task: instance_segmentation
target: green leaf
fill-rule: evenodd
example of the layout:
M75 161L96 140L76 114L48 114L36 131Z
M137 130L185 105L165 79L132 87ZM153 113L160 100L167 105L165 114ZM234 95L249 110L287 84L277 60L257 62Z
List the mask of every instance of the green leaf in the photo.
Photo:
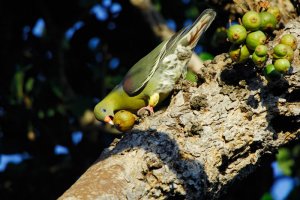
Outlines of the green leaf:
M287 160L289 161L282 162L278 162L279 167L282 171L284 175L289 176L291 176L293 172L293 167L295 163L295 161L293 160Z
M61 105L58 105L56 109L58 113L62 114L60 115L65 115L66 113L66 109L64 104L59 104Z
M154 9L159 12L161 11L161 4L158 2L154 2L153 6L154 4Z
M11 92L17 103L20 104L22 101L24 97L23 87L24 85L24 71L23 71L19 69L15 72L13 79L12 78Z
M198 17L199 15L199 11L197 7L194 6L190 8L185 12L187 18L193 18L193 19Z
M290 159L291 157L291 156L290 152L288 148L280 148L278 151L277 155L276 156L278 162L282 161L286 161Z
M293 148L292 153L295 158L296 157L300 157L300 145L297 145Z
M189 81L197 83L198 81L198 76L193 72L189 69L188 68L187 73L185 79Z
M65 98L65 96L61 87L61 86L55 83L52 83L51 86L51 88L53 92L58 98L63 99Z
M31 92L33 88L34 84L34 80L35 82L34 78L30 77L26 82L25 87L25 91L27 92Z
M55 114L55 110L53 109L48 109L47 112L47 117L53 117Z
M270 193L264 193L264 194L261 198L261 200L273 200L273 199Z
M41 119L43 119L45 117L45 113L41 110L39 110L37 114L38 114L38 118Z
M203 52L199 54L199 58L203 61L209 60L213 60L214 58L215 57L211 54L207 52Z
M280 148L277 155L276 156L279 167L282 171L284 175L291 176L293 171L292 168L294 167L295 163L294 159L293 159L291 151L287 148Z

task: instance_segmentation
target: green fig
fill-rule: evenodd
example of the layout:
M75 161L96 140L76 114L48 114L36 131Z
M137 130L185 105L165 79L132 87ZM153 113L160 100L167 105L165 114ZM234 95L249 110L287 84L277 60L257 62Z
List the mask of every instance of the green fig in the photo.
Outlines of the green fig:
M245 61L249 58L250 54L250 53L247 47L245 46L247 45L242 45L244 46L240 47L237 45L232 45L230 49L229 54L232 60L238 63L241 63Z
M268 75L273 71L275 70L275 68L273 64L269 64L264 68L264 72L267 76Z
M239 60L240 54L240 49L239 45L233 45L230 47L229 54L230 58L234 61L237 62Z
M274 66L276 70L277 71L281 73L285 73L289 70L290 66L290 62L286 59L277 59L276 61L275 59Z
M271 31L275 29L276 27L277 21L274 15L268 12L264 11L264 12L259 13L261 21L261 23L260 30L267 31Z
M283 57L287 54L288 48L288 46L284 44L278 44L274 47L273 51L275 56L277 56L277 58L279 58Z
M242 62L246 61L249 57L250 55L250 53L246 45L243 45L241 48L240 54L240 58L239 58L238 62Z
M284 44L278 44L274 47L273 52L273 57L276 59L284 58L286 59L290 62L292 62L292 61L294 57L294 52L292 48L292 47L289 46Z
M266 38L265 34L261 31L254 31L256 32L249 33L246 39L246 44L249 49L254 50L255 50L255 48L259 45L265 44L266 40Z
M261 66L266 62L267 56L266 55L264 56L259 56L254 52L252 55L252 59L255 64L259 66Z
M267 46L263 45L258 45L255 49L255 54L258 56L266 56L267 54L267 49L268 51Z
M290 46L288 46L288 50L286 56L283 58L285 58L290 62L292 62L294 58L294 52Z
M124 110L119 110L114 116L113 121L115 126L119 131L124 132L130 130L134 125L137 118L135 115L128 111Z
M296 37L291 34L286 34L283 36L282 37L280 41L280 44L284 44L290 46L294 51L297 47L297 41Z
M281 78L282 74L277 71L276 70L273 64L271 64L267 65L264 69L264 74L267 79L267 80L272 81L273 81L277 80Z
M227 36L230 42L234 43L235 44L240 44L245 40L247 36L247 32L245 28L241 25L235 24L237 25L234 25L230 26L227 32Z
M275 6L272 6L268 8L267 11L269 13L273 14L275 17L277 21L277 24L279 22L281 18L281 14L279 8Z
M246 12L242 18L242 21L243 25L247 30L251 31L255 31L259 29L261 24L261 20L259 14L257 12L253 11L250 11Z

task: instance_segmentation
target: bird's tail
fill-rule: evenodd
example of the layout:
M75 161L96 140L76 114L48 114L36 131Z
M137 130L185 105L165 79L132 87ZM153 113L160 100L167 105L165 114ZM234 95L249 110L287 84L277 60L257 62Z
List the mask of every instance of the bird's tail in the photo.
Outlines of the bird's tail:
M214 10L210 9L206 9L206 10L202 12L202 13L191 26L184 30L184 35L182 39L181 40L182 45L187 45L193 48L195 47L202 34L206 31L214 19L216 15L216 13Z
M192 25L182 30L176 34L169 40L168 45L169 46L173 46L173 44L180 44L184 46L188 46L192 49L195 47L202 34L206 31L214 19L216 15L216 12L212 9L205 9Z

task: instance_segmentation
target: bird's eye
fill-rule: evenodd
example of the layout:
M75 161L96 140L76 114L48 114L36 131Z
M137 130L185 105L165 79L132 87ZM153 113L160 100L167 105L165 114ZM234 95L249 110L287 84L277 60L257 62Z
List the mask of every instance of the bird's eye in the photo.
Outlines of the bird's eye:
M106 109L102 109L103 112L106 112Z

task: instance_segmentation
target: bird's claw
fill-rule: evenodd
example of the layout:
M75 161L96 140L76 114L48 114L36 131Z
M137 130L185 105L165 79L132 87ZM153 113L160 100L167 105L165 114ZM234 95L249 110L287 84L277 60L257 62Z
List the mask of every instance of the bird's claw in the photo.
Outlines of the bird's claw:
M142 117L145 116L149 116L150 114L150 116L154 114L154 112L153 107L152 107L148 105L148 106L142 108L137 111L137 115Z

